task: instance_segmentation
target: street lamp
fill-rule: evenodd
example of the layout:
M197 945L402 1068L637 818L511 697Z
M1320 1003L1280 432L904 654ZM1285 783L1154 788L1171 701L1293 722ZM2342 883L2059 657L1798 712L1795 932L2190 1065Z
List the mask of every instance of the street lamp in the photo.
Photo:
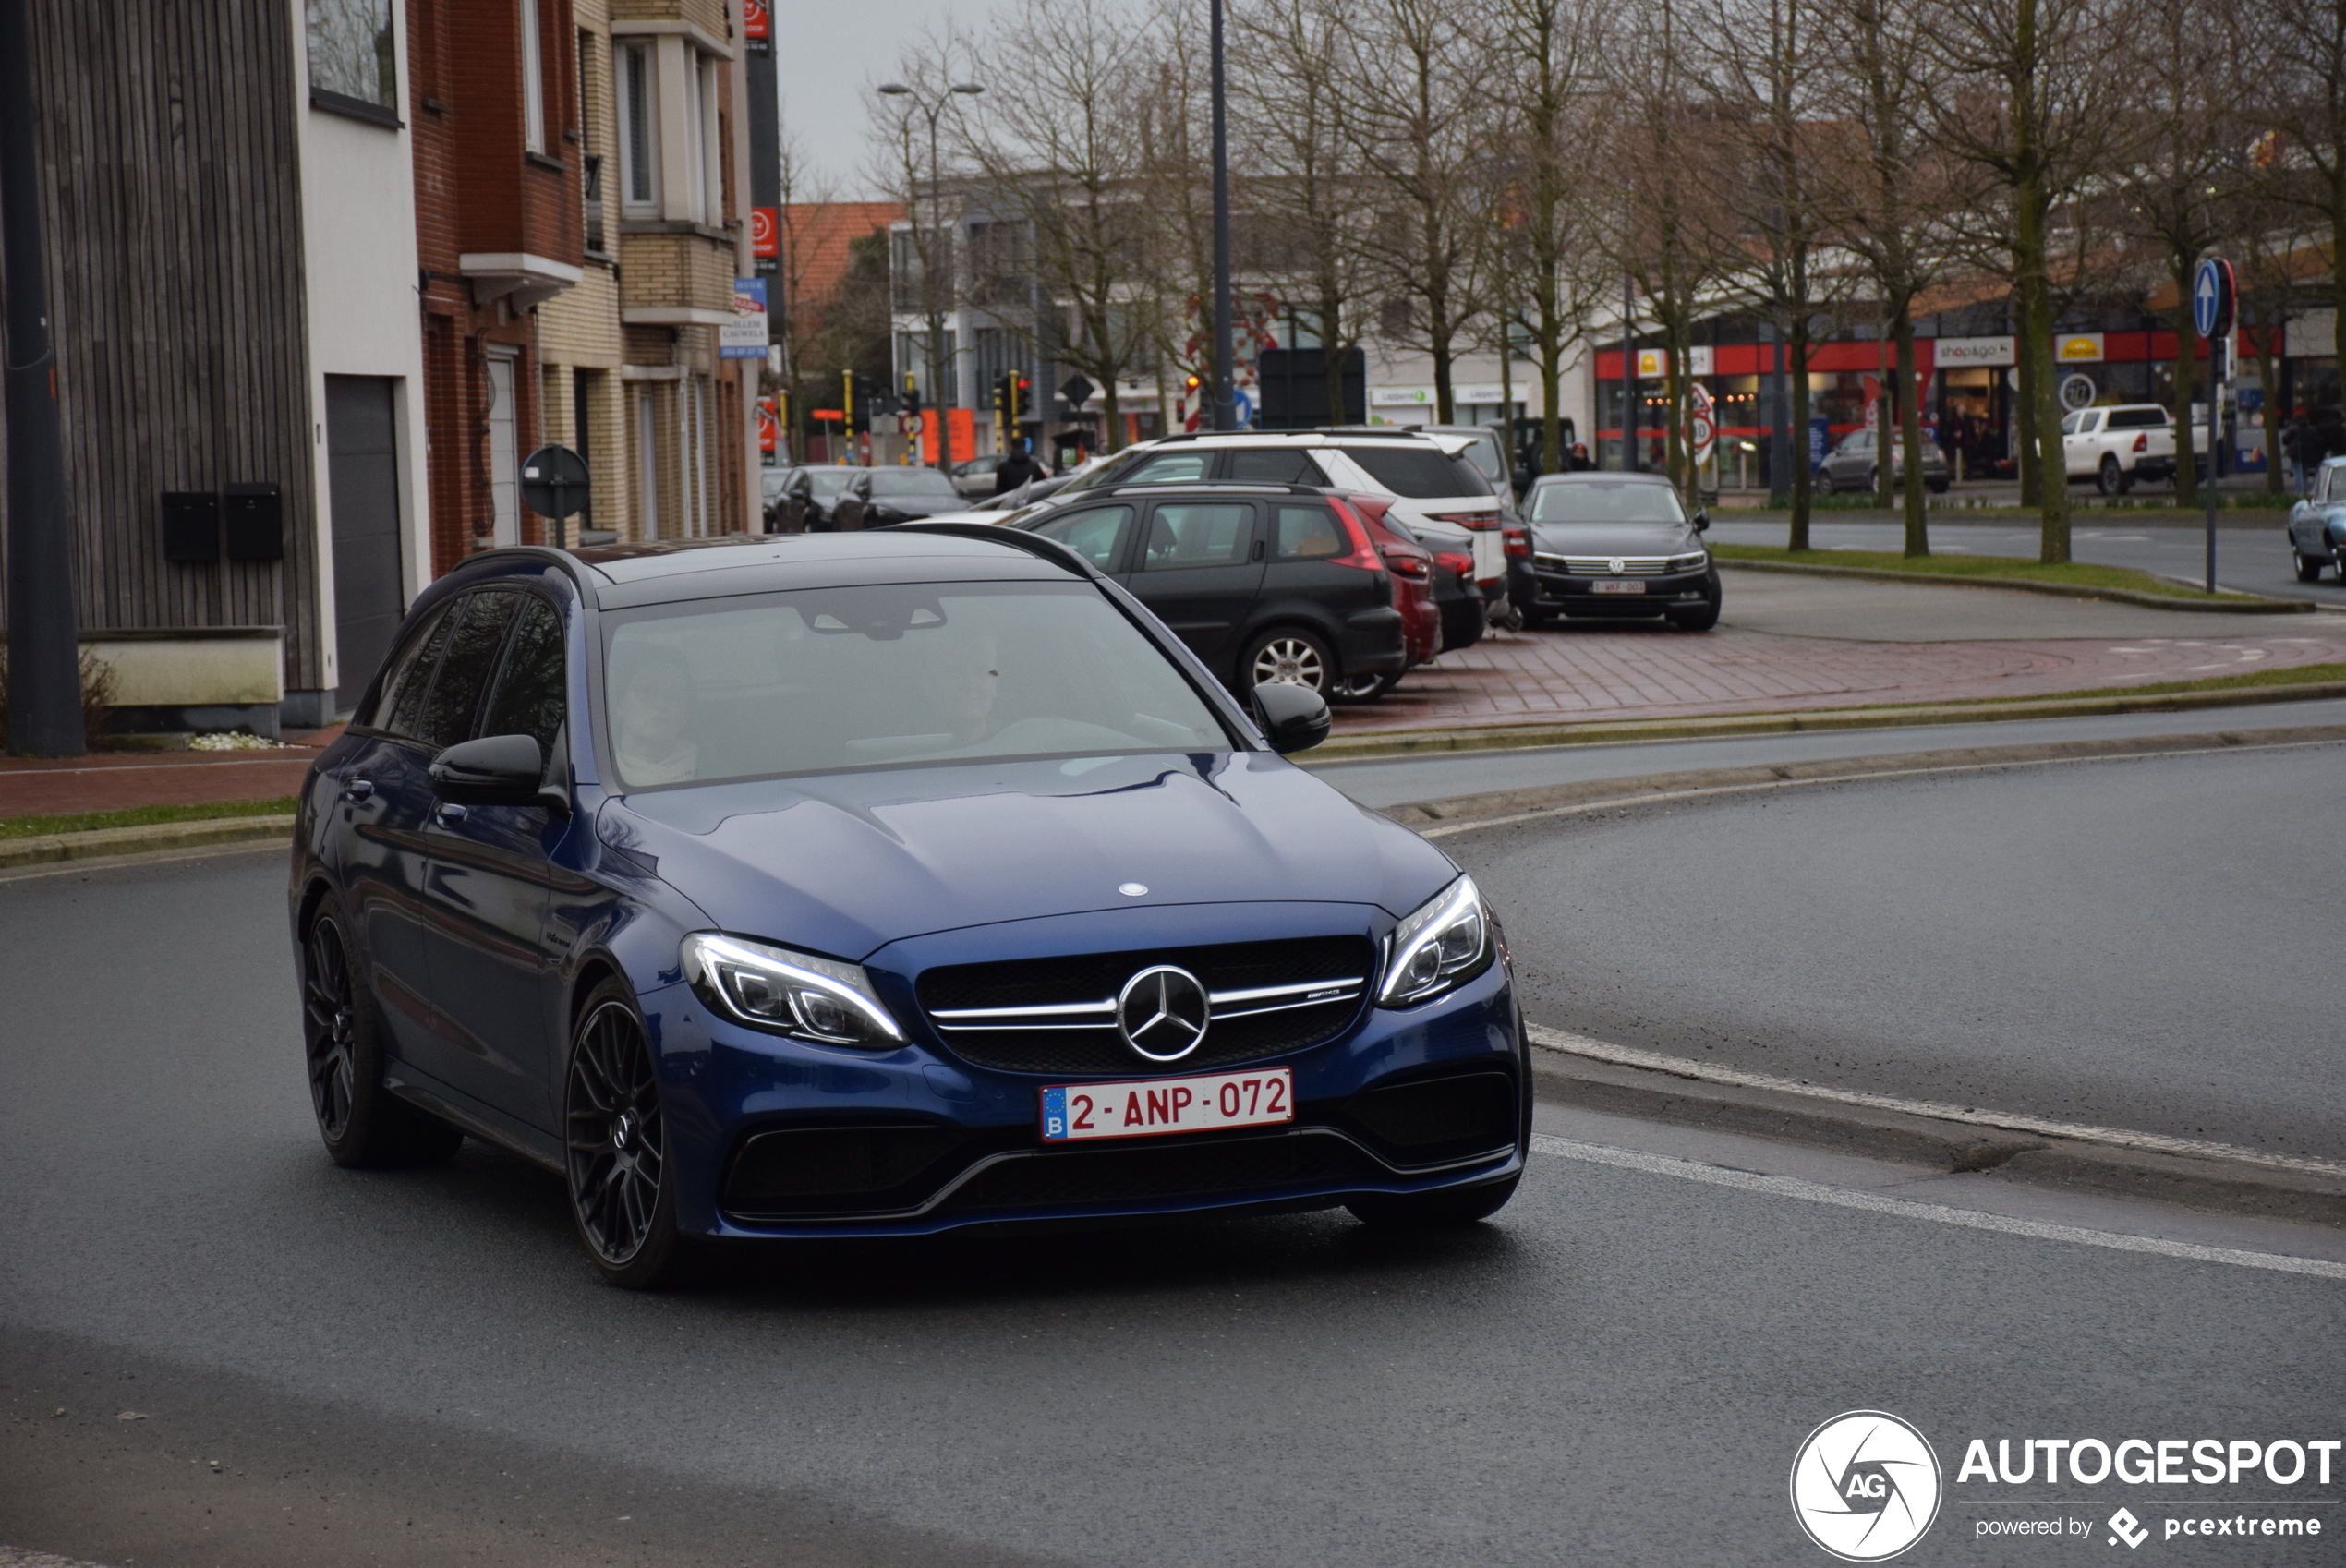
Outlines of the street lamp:
M925 416L941 419L947 403L943 393L946 376L943 318L937 296L936 270L926 246L922 245L916 199L911 212L916 247L922 251L924 297L929 324L928 361L931 383ZM986 90L981 83L950 84L945 93L930 98L901 82L888 82L877 89L884 96L909 98L927 120L931 156L930 165L932 202L941 206L941 165L938 137L939 116L950 95L974 96ZM939 473L949 473L949 452L941 427L933 446Z

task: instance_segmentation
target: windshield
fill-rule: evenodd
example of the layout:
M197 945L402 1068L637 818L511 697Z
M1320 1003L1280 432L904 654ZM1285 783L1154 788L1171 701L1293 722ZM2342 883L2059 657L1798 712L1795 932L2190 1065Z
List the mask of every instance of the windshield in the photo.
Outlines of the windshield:
M1577 480L1534 488L1530 518L1534 523L1590 524L1639 523L1684 524L1687 519L1675 489L1667 484L1649 482Z
M816 497L829 497L837 494L844 488L857 471L853 469L817 469L809 471L810 492Z
M932 469L925 468L898 467L873 470L870 491L875 495L905 496L958 499L959 494L946 476Z
M1032 756L1230 749L1229 736L1175 666L1103 597L1084 584L983 583L825 587L606 616L606 720L617 772L626 789L877 766Z

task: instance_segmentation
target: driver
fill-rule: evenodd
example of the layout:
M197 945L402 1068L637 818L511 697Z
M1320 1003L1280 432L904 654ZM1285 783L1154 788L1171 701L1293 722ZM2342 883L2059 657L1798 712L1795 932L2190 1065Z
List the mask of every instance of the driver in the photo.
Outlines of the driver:
M679 651L659 644L635 649L620 667L615 708L617 762L625 782L635 787L684 781L696 778L699 757L696 744L682 738L692 714L694 696L690 666Z
M955 747L972 745L989 734L989 719L998 695L999 654L998 638L991 633L969 635L954 652L931 663L927 688L940 728L949 731Z

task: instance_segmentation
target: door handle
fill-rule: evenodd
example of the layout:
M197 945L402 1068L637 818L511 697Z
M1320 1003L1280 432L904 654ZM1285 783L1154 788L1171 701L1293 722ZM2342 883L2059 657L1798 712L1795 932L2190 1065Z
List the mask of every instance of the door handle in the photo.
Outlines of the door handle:
M342 792L345 798L354 801L364 801L369 799L375 790L371 780L363 777L347 780Z
M454 824L464 822L468 814L467 808L460 803L443 802L435 809L435 816L443 823Z

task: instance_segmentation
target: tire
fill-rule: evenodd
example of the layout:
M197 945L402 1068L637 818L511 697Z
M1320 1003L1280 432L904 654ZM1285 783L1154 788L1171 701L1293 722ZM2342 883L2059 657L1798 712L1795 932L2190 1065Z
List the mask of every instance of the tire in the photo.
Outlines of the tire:
M1817 494L1830 496L1836 494L1837 490L1832 473L1829 469L1820 469L1816 476L1814 488Z
M1382 674L1367 674L1339 677L1331 683L1328 694L1331 702L1356 704L1374 702L1390 694L1402 680L1402 671L1394 671Z
M2105 454L2102 458L2097 474L2097 486L2100 494L2109 497L2122 494L2126 485L2125 476L2114 455Z
M2296 581L2302 584L2311 584L2319 581L2325 561L2319 557L2306 557L2292 545L2292 561Z
M1948 492L1951 487L1951 480L1942 479L1934 481L1926 479L1926 486L1929 491L1933 494L1944 494Z
M1239 664L1241 697L1264 681L1276 681L1301 685L1331 699L1342 676L1341 667L1325 642L1317 634L1300 626L1276 627L1253 638Z
M322 911L312 918L303 941L304 1045L313 1109L329 1157L345 1167L368 1168L438 1164L453 1157L463 1140L463 1133L398 1098L384 1084L383 1023L371 990L360 981L357 951L336 913Z
M1714 629L1720 616L1723 600L1722 588L1715 572L1706 579L1707 599L1703 606L1696 609L1671 611L1667 617L1673 626L1681 632L1702 633Z
M624 1288L648 1291L683 1283L694 1260L688 1243L678 1234L656 1068L646 1031L629 990L617 979L607 979L591 992L579 1011L564 1077L565 1170L570 1206L580 1239L607 1282Z
M1345 1205L1361 1224L1380 1228L1400 1230L1427 1230L1461 1228L1485 1220L1510 1201L1521 1180L1519 1175L1494 1183L1415 1194L1359 1195Z

